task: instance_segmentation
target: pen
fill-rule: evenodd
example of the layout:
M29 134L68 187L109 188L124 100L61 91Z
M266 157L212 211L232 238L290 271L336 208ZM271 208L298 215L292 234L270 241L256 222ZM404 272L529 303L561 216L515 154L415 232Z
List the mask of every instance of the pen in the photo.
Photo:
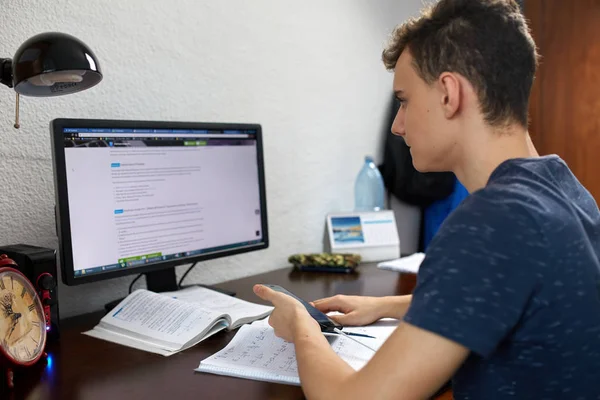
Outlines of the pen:
M351 332L345 332L346 335L356 336L360 337L364 337L368 338L377 339L374 337L369 335L357 333Z
M334 332L345 336L349 339L365 347L374 352L378 351L377 350L348 335L348 333L344 332L337 328L334 328ZM362 335L360 336L364 336L366 335Z

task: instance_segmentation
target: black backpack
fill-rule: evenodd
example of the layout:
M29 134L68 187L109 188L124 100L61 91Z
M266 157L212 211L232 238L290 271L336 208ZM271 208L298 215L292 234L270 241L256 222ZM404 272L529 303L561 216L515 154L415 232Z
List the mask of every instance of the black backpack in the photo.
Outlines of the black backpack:
M385 186L390 194L402 201L409 204L424 207L436 201L447 197L454 191L455 175L451 172L420 173L413 166L410 151L403 138L391 133L391 127L399 107L399 103L394 97L390 109L389 121L386 125L383 163L378 166L383 178Z

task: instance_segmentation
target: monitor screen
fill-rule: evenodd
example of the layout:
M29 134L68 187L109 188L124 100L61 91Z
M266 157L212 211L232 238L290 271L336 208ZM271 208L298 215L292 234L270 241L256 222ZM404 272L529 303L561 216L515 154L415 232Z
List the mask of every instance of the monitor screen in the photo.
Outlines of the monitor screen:
M51 126L57 202L57 227L60 245L60 259L65 283L72 284L161 269L205 259L220 257L267 247L268 243L261 133L261 125L88 120L54 120Z

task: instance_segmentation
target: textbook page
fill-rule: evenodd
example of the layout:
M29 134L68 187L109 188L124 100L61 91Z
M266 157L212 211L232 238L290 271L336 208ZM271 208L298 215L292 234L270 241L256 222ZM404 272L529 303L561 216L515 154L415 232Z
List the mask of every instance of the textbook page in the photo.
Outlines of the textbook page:
M171 350L179 350L188 342L206 331L219 322L222 313L182 301L177 300L170 297L145 290L139 289L126 298L100 321L99 327L123 335L130 336L134 338L142 338L164 349Z
M221 314L226 314L230 316L233 325L228 329L233 329L245 322L249 322L258 319L263 318L271 313L273 307L253 303L209 289L201 287L190 287L174 292L165 292L161 294L170 296L182 301L201 305L204 308L210 309Z
M196 341L193 341L179 350L175 351L167 350L151 342L110 331L98 326L95 327L91 330L82 333L84 334L99 339L111 342L132 348L165 356L170 356L195 345L199 342L208 338L218 332L226 328L225 322L215 325L206 335Z

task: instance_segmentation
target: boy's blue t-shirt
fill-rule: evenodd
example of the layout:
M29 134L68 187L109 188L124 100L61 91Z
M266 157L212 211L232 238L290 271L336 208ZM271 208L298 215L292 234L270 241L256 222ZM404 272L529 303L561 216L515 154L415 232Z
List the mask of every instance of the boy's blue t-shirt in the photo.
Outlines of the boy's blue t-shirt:
M454 188L452 193L448 197L434 202L425 208L423 214L423 247L426 251L431 241L435 236L441 225L447 216L468 196L468 192L464 186L455 178Z
M558 156L546 156L538 158L507 160L495 170L484 188L471 194L444 222L429 247L420 269L411 305L404 321L455 341L471 350L471 354L454 376L453 391L455 399L600 399L600 214L596 202Z

